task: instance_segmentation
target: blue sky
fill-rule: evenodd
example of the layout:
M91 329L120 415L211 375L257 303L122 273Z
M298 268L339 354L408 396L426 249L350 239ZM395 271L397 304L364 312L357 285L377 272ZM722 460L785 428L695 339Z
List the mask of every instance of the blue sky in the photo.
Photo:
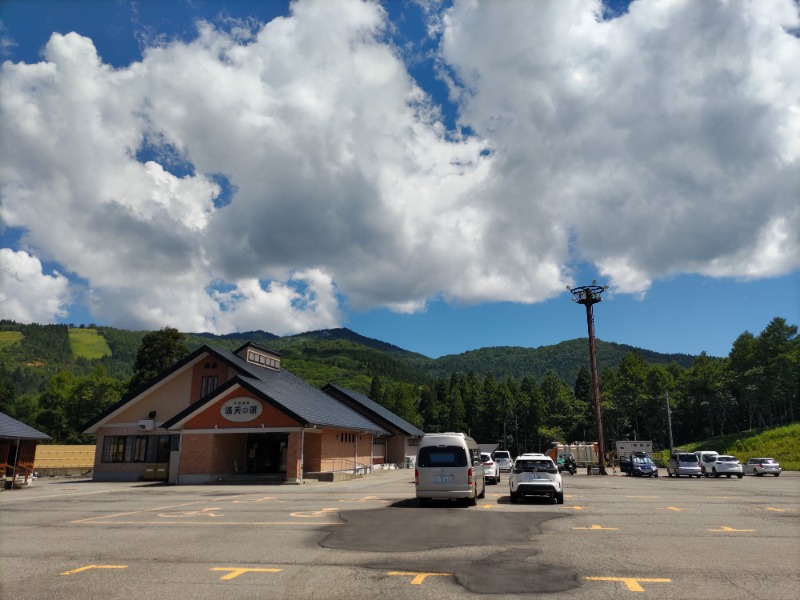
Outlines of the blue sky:
M262 329L281 335L340 326L433 357L489 346L543 346L586 335L585 314L564 288L597 280L610 288L595 313L598 338L663 352L725 354L743 331L758 333L776 316L800 323L800 55L798 7L792 1L744 2L518 2L280 2L3 0L0 11L0 317L25 322L99 323L123 328L226 332Z

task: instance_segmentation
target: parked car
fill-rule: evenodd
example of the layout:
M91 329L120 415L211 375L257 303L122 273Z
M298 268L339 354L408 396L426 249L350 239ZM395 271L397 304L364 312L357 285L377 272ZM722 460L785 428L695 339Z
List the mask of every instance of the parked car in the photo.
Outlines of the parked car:
M481 453L481 457L484 467L485 479L490 483L496 484L500 483L501 478L499 464L494 461L489 453Z
M563 504L564 498L562 483L562 477L557 466L549 456L543 454L527 453L518 456L514 462L509 479L510 501L515 504L521 496L543 496L554 498L558 504Z
M658 477L659 475L657 466L651 457L643 453L634 453L627 457L623 457L620 461L620 470L630 476L639 476Z
M719 477L723 475L730 478L734 475L741 479L743 476L743 469L741 464L734 456L728 455L718 455L711 467L711 472L714 477Z
M477 504L478 499L485 497L485 478L480 448L474 439L463 433L450 433L427 433L420 439L415 466L415 476L416 496L421 507L427 506L431 500L444 500L465 499L471 506Z
M492 455L493 459L498 463L501 472L510 472L512 468L513 461L510 452L506 450L496 450Z
M780 464L774 458L765 458L750 458L743 466L743 474L747 474L750 473L754 475L762 476L765 474L771 474L778 477L782 471Z
M701 477L701 469L699 464L699 460L696 454L685 452L672 453L668 462L667 471L668 476L680 477L681 475Z
M705 477L709 477L711 474L711 466L716 459L719 455L719 453L715 451L695 451L696 456L697 455L700 462L701 472Z

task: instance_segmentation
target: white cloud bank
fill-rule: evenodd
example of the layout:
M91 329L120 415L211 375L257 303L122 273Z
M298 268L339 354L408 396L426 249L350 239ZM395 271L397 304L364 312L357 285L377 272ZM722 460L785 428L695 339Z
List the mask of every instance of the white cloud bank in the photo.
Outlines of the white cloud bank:
M65 306L69 300L68 279L57 272L51 275L43 274L41 261L23 251L16 252L3 247L0 251L0 304L3 318L25 323L42 323L51 322L57 318L66 316Z
M67 294L64 277L42 275L39 260L55 261L88 282L93 318L119 326L151 328L169 325L188 331L268 330L280 334L339 325L342 305L416 311L437 295L453 302L542 301L563 290L575 262L592 262L620 293L645 293L654 279L685 272L746 279L782 275L800 268L800 52L798 8L791 0L716 2L638 0L623 17L603 22L600 2L460 2L431 20L440 40L439 64L447 74L467 138L446 133L435 104L410 76L398 53L385 42L386 15L378 4L339 0L293 3L291 17L230 33L202 23L195 40L152 47L127 68L114 69L100 61L92 41L76 34L52 35L40 64L4 64L0 73L0 225L22 228L24 245L39 258L3 250L4 263L37 261L30 275L41 303L30 320L59 315ZM10 286L4 266L3 309L25 306L34 289ZM221 174L234 189L229 203L219 202ZM174 168L175 158L192 166L184 176Z

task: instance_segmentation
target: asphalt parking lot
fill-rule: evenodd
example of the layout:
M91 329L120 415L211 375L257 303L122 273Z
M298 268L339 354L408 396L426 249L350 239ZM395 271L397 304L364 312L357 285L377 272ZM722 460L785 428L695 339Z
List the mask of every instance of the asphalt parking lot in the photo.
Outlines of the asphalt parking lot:
M23 600L117 598L409 598L612 598L716 599L795 598L800 588L800 474L739 479L635 478L620 476L564 475L565 504L531 498L512 505L508 499L507 475L474 507L452 503L435 503L423 510L414 500L413 470L387 471L349 482L262 486L174 486L139 483L100 483L67 479L39 480L29 489L0 492L0 598Z

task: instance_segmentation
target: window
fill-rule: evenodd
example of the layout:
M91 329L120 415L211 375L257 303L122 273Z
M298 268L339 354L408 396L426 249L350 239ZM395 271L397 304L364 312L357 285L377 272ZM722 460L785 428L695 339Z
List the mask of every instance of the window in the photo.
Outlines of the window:
M126 436L108 436L104 438L103 455L103 462L124 462L126 440Z
M468 465L467 460L467 455L463 447L455 446L427 446L420 449L418 459L418 465L422 467L463 467Z
M143 462L146 460L148 436L136 436L135 438L131 460L133 462Z
M268 367L276 370L280 368L280 361L275 358L249 350L248 349L247 361L258 365Z
M386 445L386 440L385 438L377 437L373 437L373 444L376 445Z
M108 436L103 439L103 462L131 462L164 463L169 462L171 450L178 450L179 436L175 435L151 435L149 436Z
M218 375L210 375L208 376L202 376L201 381L201 398L214 391L218 386Z

